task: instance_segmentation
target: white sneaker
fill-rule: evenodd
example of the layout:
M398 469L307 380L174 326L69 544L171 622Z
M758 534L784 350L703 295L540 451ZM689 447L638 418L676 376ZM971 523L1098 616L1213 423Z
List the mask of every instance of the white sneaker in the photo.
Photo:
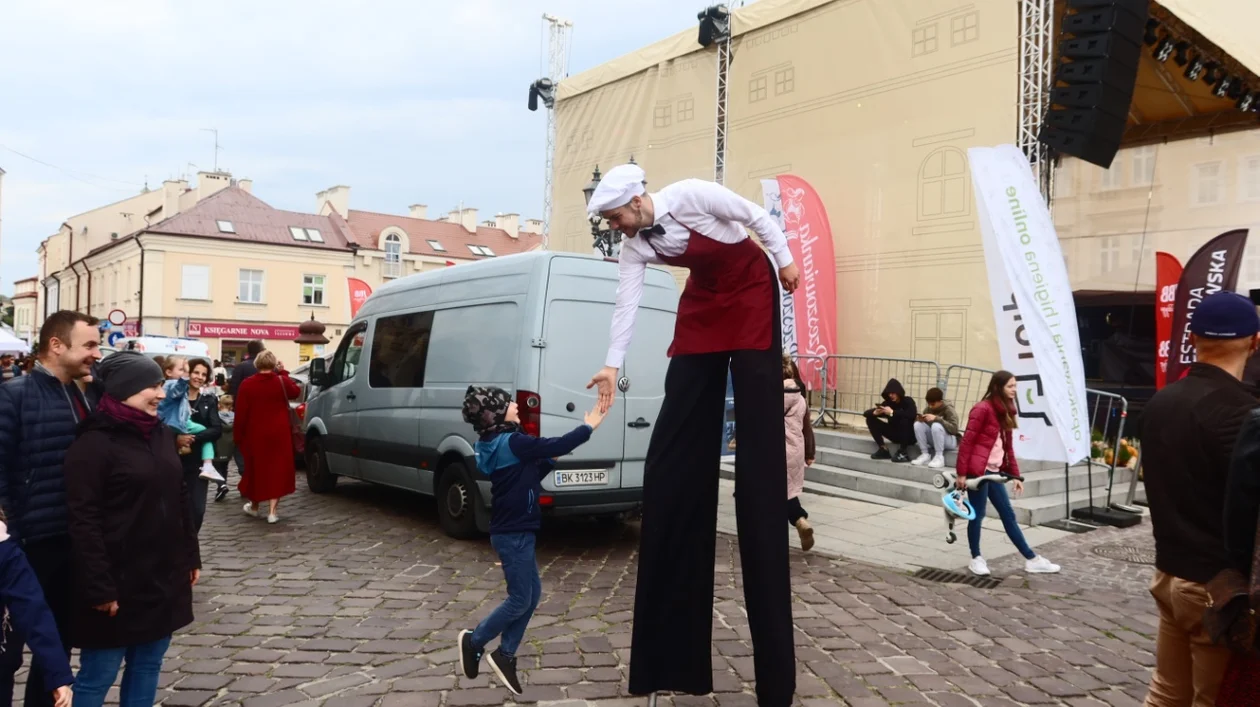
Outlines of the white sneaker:
M279 520L279 516L275 514L269 514L267 517L267 524L276 524Z
M980 556L973 558L969 564L969 569L974 575L981 576L988 576L992 574L984 558Z
M918 457L911 462L912 465L917 466L922 466L928 463L932 459L931 455L927 453L923 453Z
M938 456L933 457L928 466L933 469L939 469L944 468L945 464L944 456L936 455Z
M1048 559L1039 555L1031 560L1026 560L1026 572L1032 574L1051 574L1061 572L1061 566L1052 563Z
M212 466L207 463L202 469L199 478L208 480L220 484L226 483L226 479L220 474Z
M260 512L255 508L254 508L252 503L246 502L243 507L243 511L246 515L257 518Z

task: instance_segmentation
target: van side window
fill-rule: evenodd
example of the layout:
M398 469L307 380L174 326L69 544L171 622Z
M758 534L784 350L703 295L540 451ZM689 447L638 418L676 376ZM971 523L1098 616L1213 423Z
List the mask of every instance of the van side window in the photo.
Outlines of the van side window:
M366 334L366 324L362 324L349 330L339 349L335 354L329 369L330 385L335 385L353 378L358 368Z
M417 388L425 386L425 367L433 324L434 314L430 311L383 317L377 320L369 364L369 385L373 388Z

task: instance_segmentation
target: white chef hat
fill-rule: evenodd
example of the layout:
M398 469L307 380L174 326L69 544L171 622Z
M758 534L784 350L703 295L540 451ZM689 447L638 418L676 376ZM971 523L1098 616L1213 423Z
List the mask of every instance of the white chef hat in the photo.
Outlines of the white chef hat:
M588 215L596 216L603 212L618 208L627 204L636 196L642 196L645 192L644 184L645 174L642 168L634 164L623 164L612 169L601 179L588 204Z

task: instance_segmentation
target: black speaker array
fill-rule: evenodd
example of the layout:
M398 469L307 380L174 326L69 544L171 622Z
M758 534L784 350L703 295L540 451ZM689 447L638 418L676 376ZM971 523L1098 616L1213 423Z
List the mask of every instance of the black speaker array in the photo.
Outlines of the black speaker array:
M1075 156L1107 169L1120 147L1135 86L1142 51L1144 31L1149 18L1148 0L1066 0L1067 12L1062 23L1057 63L1050 99L1051 106L1041 125L1039 140L1061 153Z

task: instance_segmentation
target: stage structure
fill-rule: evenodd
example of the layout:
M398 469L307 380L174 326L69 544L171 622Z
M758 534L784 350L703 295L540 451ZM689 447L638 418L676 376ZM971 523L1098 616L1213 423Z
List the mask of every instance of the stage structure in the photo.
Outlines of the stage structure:
M1017 144L1029 160L1041 191L1048 204L1052 206L1054 165L1050 148L1037 138L1041 125L1049 106L1049 93L1052 82L1052 58L1053 0L1020 0L1019 71L1019 91Z
M571 34L573 23L545 13L542 17L544 25L544 32L548 37L546 75L530 85L529 104L530 111L536 111L541 100L547 111L547 135L546 139L543 220L543 249L548 247L553 208L552 201L556 139L555 86L567 76L571 50Z

